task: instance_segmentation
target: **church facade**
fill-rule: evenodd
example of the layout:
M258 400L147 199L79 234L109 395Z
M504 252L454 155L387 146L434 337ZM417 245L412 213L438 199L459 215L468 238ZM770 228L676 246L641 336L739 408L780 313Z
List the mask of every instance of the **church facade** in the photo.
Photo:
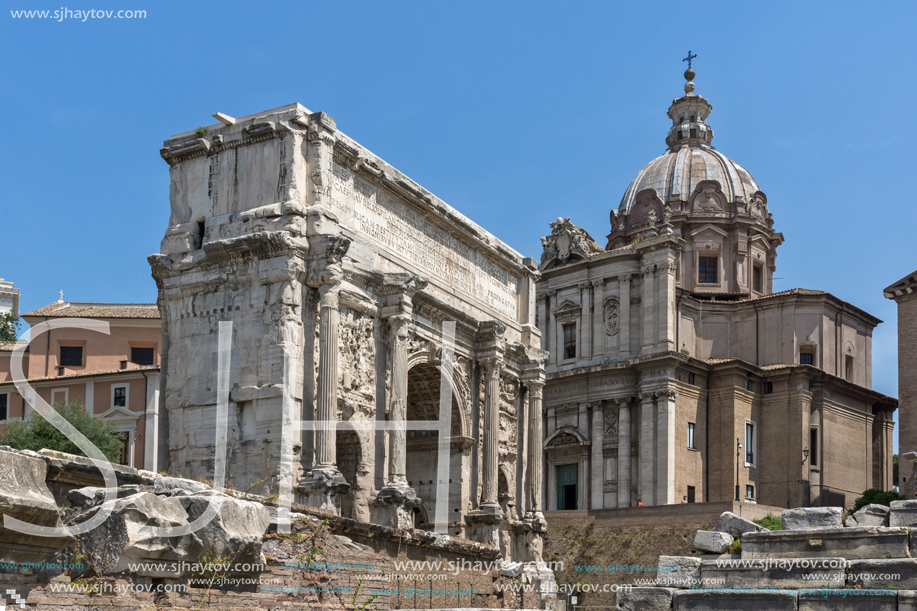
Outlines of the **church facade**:
M694 71L688 68L684 96L672 102L665 154L646 165L627 188L618 209L611 212L610 231L604 248L568 219L557 218L543 244L537 295L537 320L549 358L545 391L545 508L549 510L609 508L734 499L777 506L848 505L867 488L891 489L893 416L898 401L871 390L872 331L881 320L823 291L796 289L773 293L772 280L782 235L776 231L766 196L750 172L712 147L713 131L707 121L713 107L694 91Z
M498 546L507 559L539 560L544 527L540 496L542 390L546 358L535 322L534 302L537 262L516 252L337 129L334 119L295 104L237 119L216 115L221 124L171 137L160 152L171 168L171 215L160 253L150 257L162 319L162 426L170 448L161 467L188 477L213 477L218 452L227 457L227 479L237 489L266 494L279 491L281 503L292 500L361 520L398 528L434 529L437 505L448 515L438 531ZM233 323L225 354L230 362L225 381L217 372L220 330ZM226 448L216 441L221 391L228 394Z

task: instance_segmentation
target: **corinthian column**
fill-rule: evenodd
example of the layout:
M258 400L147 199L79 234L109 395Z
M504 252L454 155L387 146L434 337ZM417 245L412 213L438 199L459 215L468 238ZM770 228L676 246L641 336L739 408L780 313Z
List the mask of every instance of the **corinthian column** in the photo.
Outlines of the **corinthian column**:
M604 507L604 485L605 481L604 466L604 452L603 448L604 436L604 414L602 402L593 402L592 407L592 417L591 474L591 492L590 509L600 509Z
M542 457L543 453L542 446L543 435L542 428L542 395L543 383L537 382L527 382L528 392L528 411L527 416L528 428L527 461L528 465L527 492L528 510L533 518L540 514L542 507Z
M485 403L484 426L483 455L483 476L482 509L486 508L502 513L498 498L498 464L500 373L503 367L503 361L495 358L487 360L484 364L485 370Z
M406 444L405 423L406 419L408 374L407 367L407 344L410 321L410 316L404 315L389 317L391 328L391 389L390 418L394 427L390 430L389 477L389 484L406 483Z
M319 287L320 301L319 347L319 364L316 420L321 423L335 423L337 418L337 398L339 319L339 284L324 284ZM336 432L334 428L323 428L316 432L316 466L322 468L335 466L336 458Z
M317 287L320 295L319 328L319 369L316 398L315 421L322 426L315 433L315 465L300 484L299 489L307 495L307 504L336 513L338 509L333 497L348 492L349 486L336 465L337 380L338 376L339 296L343 274L339 259L334 259L314 274L311 285Z
M650 392L640 393L637 399L641 401L640 440L639 445L640 467L640 490L641 500L644 505L653 505L655 494L655 457L656 447L655 432L654 395Z
M618 406L618 468L617 507L629 507L631 503L631 429L629 404L630 398L620 398L616 399Z

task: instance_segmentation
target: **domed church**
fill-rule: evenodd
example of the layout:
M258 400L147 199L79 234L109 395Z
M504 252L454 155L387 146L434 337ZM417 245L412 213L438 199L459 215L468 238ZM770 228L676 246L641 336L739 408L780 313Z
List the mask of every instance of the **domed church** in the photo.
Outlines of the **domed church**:
M544 395L545 510L617 508L644 505L738 500L785 507L851 504L865 489L892 487L892 438L897 401L872 390L872 332L880 320L856 306L823 291L798 288L774 293L772 281L782 234L776 231L767 196L750 172L715 148L710 101L695 93L694 73L689 64L683 96L671 102L665 153L644 166L627 187L618 208L610 213L610 231L604 248L567 217L550 223L551 234L542 238L541 277L537 287L537 323L542 333L542 347L550 351Z

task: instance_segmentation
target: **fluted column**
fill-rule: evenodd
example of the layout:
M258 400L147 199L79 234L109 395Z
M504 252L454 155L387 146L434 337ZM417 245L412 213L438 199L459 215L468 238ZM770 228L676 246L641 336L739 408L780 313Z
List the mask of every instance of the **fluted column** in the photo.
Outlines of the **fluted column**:
M390 442L389 455L389 484L406 483L406 433L405 422L407 418L407 388L408 384L407 347L408 336L411 317L407 315L398 315L388 318L391 328L391 389L390 420L393 424L389 437Z
M320 286L319 361L316 420L322 423L334 423L337 417L337 383L338 375L339 299L340 285L327 283ZM316 464L317 468L334 467L336 460L336 431L332 428L324 428L316 431Z
M630 339L629 335L630 327L630 288L631 274L624 274L618 277L620 288L620 316L618 340L619 342L618 349L620 354L624 356L628 354L630 350Z
M673 389L656 393L657 399L656 472L656 504L671 504L676 502L675 497L675 404L677 392Z
M543 441L542 420L542 397L543 383L537 382L527 382L528 392L528 411L527 415L528 427L527 462L528 466L527 489L527 508L533 515L542 511L542 458L543 454L542 445Z
M643 332L642 353L651 352L654 347L656 339L656 316L655 265L651 264L642 268L641 272L643 280L642 297Z
M629 507L631 503L631 439L630 434L631 428L629 403L631 398L620 398L615 400L618 405L618 462L617 507Z
M655 476L654 401L653 393L642 393L637 397L641 402L640 415L640 445L639 449L640 463L640 493L642 502L646 505L654 505Z
M579 284L580 292L580 299L581 311L579 324L580 348L577 352L577 360L585 360L590 358L592 353L592 320L590 315L591 309L591 284L588 282L583 282Z
M591 496L590 509L600 509L604 507L604 457L603 453L604 433L604 415L602 402L593 402L592 407L592 421L591 426L592 430L591 461Z
M599 358L606 350L606 336L604 320L604 286L605 280L592 280L593 300L592 324L593 331L592 358Z
M485 374L485 403L483 453L483 477L482 506L495 506L500 511L498 496L498 463L500 375L503 365L502 359L490 359L484 362Z

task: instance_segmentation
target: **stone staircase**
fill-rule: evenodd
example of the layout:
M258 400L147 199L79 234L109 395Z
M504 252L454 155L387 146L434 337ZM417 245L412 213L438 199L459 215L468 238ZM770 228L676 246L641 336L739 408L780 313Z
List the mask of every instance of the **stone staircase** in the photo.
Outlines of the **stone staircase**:
M658 565L669 569L657 571L656 586L633 587L617 592L617 609L631 611L826 611L830 610L917 611L917 501L895 501L890 508L876 505L868 506L842 522L842 508L809 508L786 510L781 517L783 531L767 531L749 521L727 512L722 515L714 531L698 531L694 547L703 553L699 556L676 557L660 556ZM734 547L734 539L741 539L741 554L723 553Z

